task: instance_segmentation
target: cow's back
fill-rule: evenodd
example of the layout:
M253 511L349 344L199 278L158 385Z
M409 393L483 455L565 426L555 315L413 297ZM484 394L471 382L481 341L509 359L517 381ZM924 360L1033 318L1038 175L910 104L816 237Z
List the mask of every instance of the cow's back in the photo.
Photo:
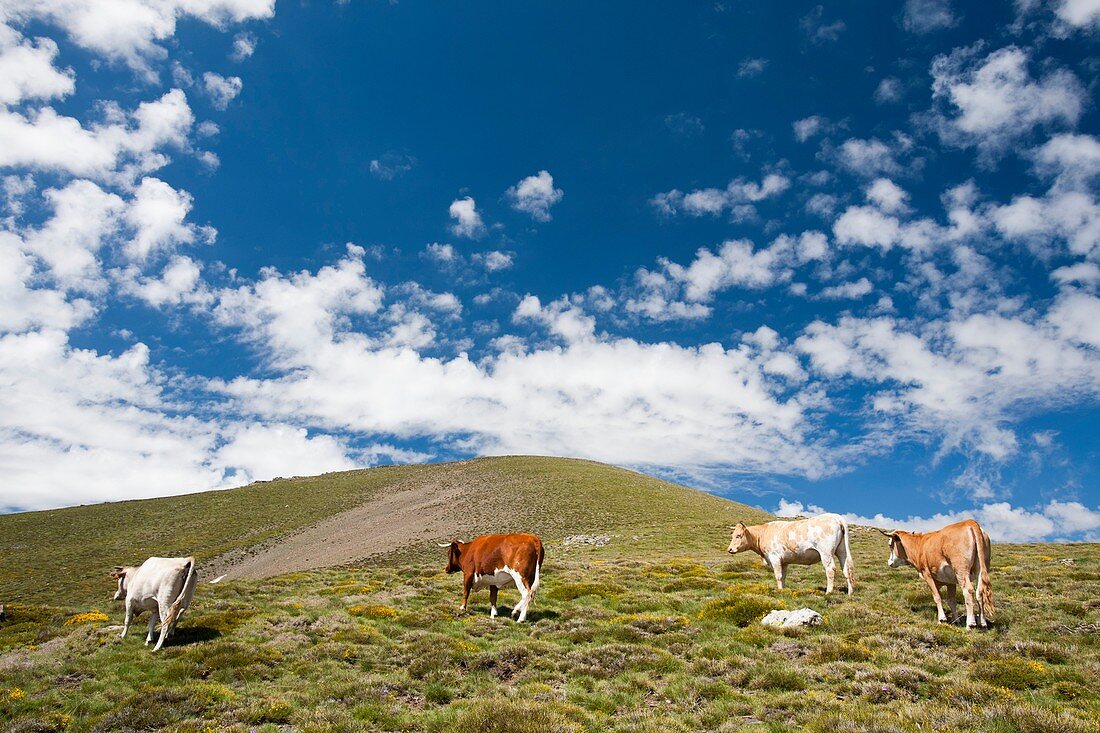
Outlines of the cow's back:
M127 596L133 598L142 600L155 598L164 591L170 591L173 584L179 578L180 583L185 582L186 578L182 577L182 572L187 569L189 563L193 561L189 558L178 558L150 557L138 568L128 584Z
M517 570L532 563L539 564L543 555L541 539L535 534L495 534L482 536L471 540L463 554L470 559L469 571L479 574L492 573L507 566Z

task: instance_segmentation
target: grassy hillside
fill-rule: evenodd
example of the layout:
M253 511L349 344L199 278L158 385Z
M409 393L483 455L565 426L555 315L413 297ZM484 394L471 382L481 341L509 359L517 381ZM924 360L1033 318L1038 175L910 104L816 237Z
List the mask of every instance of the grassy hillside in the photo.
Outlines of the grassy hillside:
M983 633L937 624L930 595L912 571L887 569L885 542L873 531L853 529L857 593L824 598L821 567L791 569L789 588L779 593L757 557L725 555L725 525L744 510L721 500L592 463L516 458L472 463L485 480L471 505L456 508L454 520L477 532L496 516L510 528L532 525L548 539L542 589L525 625L489 618L486 592L473 596L469 615L457 615L460 579L442 572L442 553L423 537L385 558L357 566L201 586L175 640L154 656L142 644L142 629L119 641L120 611L102 589L69 608L20 603L0 629L0 729L15 731L388 731L536 733L547 731L943 731L1091 733L1100 727L1100 545L993 545L993 577L998 609L996 628ZM755 623L767 609L813 607L827 618L822 627L780 632ZM561 536L580 532L616 535L606 547L563 546ZM433 480L454 481L463 466L404 469L438 471ZM202 536L230 547L230 535L209 525ZM57 537L52 546L74 564L79 552ZM339 475L354 483L382 471ZM500 594L506 608L518 597L511 589Z
M133 564L149 556L194 556L203 561L274 540L411 483L430 486L459 483L460 498L447 508L447 535L440 538L422 536L414 527L407 546L399 554L403 559L423 558L436 551L434 540L495 531L527 531L541 534L551 541L576 533L631 534L645 547L656 539L674 541L686 550L721 542L725 526L740 517L763 518L760 511L630 471L590 461L537 457L502 457L447 464L386 467L264 482L230 490L0 516L0 601L65 605L84 604L110 595L109 571L115 564Z

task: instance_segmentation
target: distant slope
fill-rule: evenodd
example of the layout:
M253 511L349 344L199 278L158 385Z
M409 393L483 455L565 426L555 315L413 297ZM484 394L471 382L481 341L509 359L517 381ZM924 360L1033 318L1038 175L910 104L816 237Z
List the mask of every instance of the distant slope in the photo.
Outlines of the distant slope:
M681 553L725 543L725 526L739 519L763 519L766 515L758 510L628 470L583 460L521 456L479 459L454 463L378 468L258 483L236 489L163 498L0 516L0 601L74 605L110 593L109 571L112 565L137 562L151 555L194 555L204 562L207 579L228 569L232 577L260 577L295 570L344 564L372 556L379 563L387 553L423 557L439 551L434 542L493 531L532 531L553 542L573 533L617 534L629 540L615 544L624 550L665 548Z

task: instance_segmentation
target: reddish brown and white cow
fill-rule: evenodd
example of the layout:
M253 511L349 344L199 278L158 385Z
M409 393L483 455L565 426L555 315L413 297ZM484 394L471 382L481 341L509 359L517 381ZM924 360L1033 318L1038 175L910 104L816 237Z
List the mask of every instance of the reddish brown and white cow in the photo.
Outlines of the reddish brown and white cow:
M854 576L847 523L842 516L826 513L813 518L791 521L775 521L747 527L743 522L734 526L728 551L733 554L748 550L756 552L773 571L778 588L783 590L788 564L810 565L821 561L826 573L826 594L831 593L834 586L835 558L839 559L846 580L848 595L854 591Z
M901 531L881 532L888 537L891 552L888 563L893 569L911 564L930 588L936 604L940 623L950 623L944 611L939 586L946 585L951 611L951 621L955 618L957 604L956 597L956 585L962 585L968 628L985 627L995 611L990 578L991 543L988 535L976 521L967 519L932 532L912 533Z
M489 587L492 618L497 616L496 604L499 589L513 585L520 591L521 598L511 614L519 622L523 622L538 589L540 580L540 570L544 557L543 546L539 537L531 534L495 534L478 537L468 542L455 541L440 546L450 548L446 573L463 572L463 599L461 611L465 612L471 590Z

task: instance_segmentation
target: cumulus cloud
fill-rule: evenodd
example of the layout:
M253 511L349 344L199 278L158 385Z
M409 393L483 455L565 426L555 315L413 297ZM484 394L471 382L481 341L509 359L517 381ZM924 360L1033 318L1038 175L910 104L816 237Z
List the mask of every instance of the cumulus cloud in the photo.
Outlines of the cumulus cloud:
M913 436L940 436L942 450L967 449L1001 460L1015 453L1018 442L1010 426L1018 415L1040 405L1059 406L1078 399L1096 399L1100 382L1100 363L1091 346L1100 334L1089 322L1100 303L1091 295L1076 293L1061 296L1044 316L1007 316L983 311L930 326L924 332L911 330L891 317L845 317L835 324L813 323L796 342L797 348L809 357L813 369L829 378L849 378L881 386L870 395L869 418L892 431L908 429Z
M564 194L562 190L554 187L554 180L551 174L545 170L541 170L535 175L526 177L507 190L506 194L510 201L513 209L526 213L538 222L548 222L552 218L549 212L550 208L562 200Z
M224 110L228 108L229 103L239 95L243 87L240 77L233 76L225 77L213 72L205 72L203 76L203 88L215 109Z
M934 109L929 121L945 144L960 147L976 147L987 162L999 155L1013 144L1029 136L1036 127L1050 128L1075 126L1083 111L1086 97L1084 88L1073 73L1064 69L1053 69L1038 77L1033 76L1029 68L1031 60L1026 50L1011 45L982 56L982 43L934 58L931 68Z
M816 115L796 120L792 125L795 138L799 142L804 142L821 132L827 124L827 120L823 117Z
M449 207L449 213L454 222L449 229L455 236L476 239L483 235L486 229L480 214L477 210L475 200L468 196L463 198L454 200Z
M29 99L48 99L67 96L75 90L74 75L71 69L58 70L53 64L59 50L57 44L49 38L26 39L10 27L0 24L0 105L13 105Z
M21 167L26 169L59 172L101 180L124 181L165 166L169 159L160 151L166 148L183 148L195 118L182 91L175 88L154 101L141 103L133 112L126 113L114 105L107 105L108 120L86 128L75 118L60 115L50 107L23 112L0 109L0 167Z
M0 22L19 25L39 20L61 28L76 45L111 59L121 61L150 79L156 78L150 63L167 56L163 43L174 35L178 21L185 18L195 18L216 27L223 27L226 23L271 17L274 12L274 0L204 0L200 3L189 0L61 0L54 2L41 2L37 0L7 0L0 12Z
M240 62L252 56L255 51L258 41L254 34L246 32L242 32L235 35L233 42L232 52L230 56L232 60Z
M790 188L790 179L778 173L771 173L764 176L760 184L740 178L730 181L724 189L710 188L695 190L686 194L676 189L658 194L651 199L650 203L658 213L667 216L683 213L694 216L718 215L728 211L734 219L755 217L755 203L777 196Z

